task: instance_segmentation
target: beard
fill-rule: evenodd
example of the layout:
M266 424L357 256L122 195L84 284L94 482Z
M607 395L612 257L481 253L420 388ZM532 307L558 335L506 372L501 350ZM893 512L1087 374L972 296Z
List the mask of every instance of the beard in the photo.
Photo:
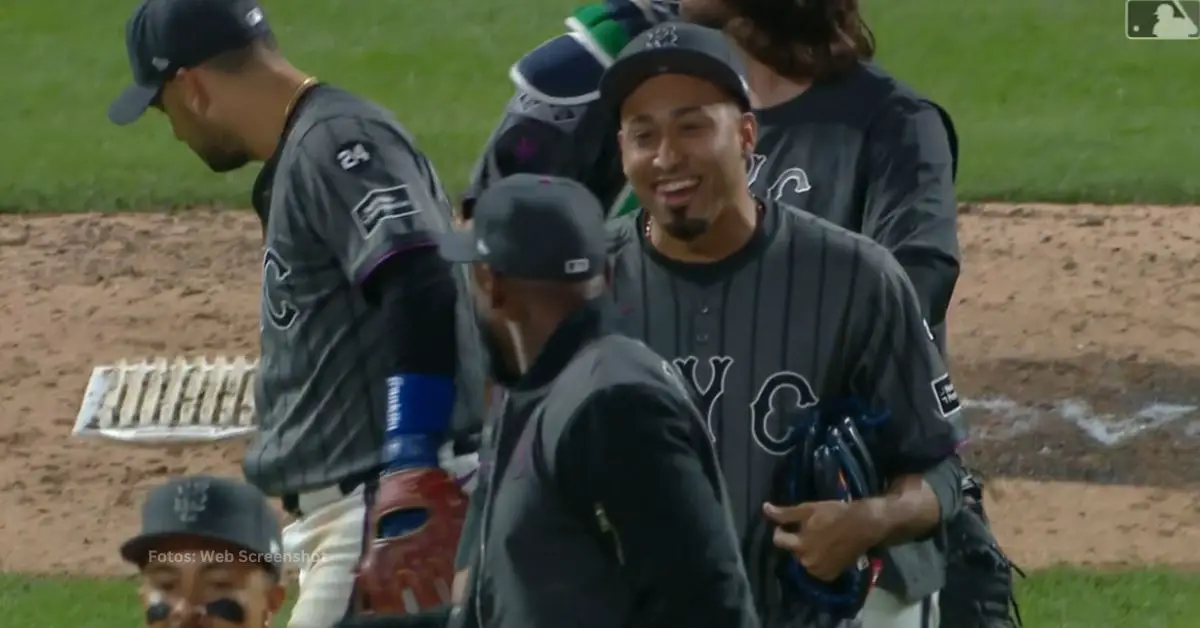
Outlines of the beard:
M687 207L675 209L667 208L671 215L671 219L662 223L663 230L674 239L686 242L692 242L707 232L710 225L709 221L701 218L691 218L686 215Z
M248 151L234 133L208 123L194 123L190 125L197 131L187 143L191 149L208 167L212 172L220 174L231 172L242 168L252 160Z
M510 367L506 358L505 346L498 333L493 328L488 321L477 315L477 324L485 353L485 363L486 369L493 382L506 389L513 387L520 379L522 375Z
M202 159L212 172L220 174L231 172L239 169L245 166L250 160L249 155L243 151L233 151L207 150L203 152L196 151L197 155Z

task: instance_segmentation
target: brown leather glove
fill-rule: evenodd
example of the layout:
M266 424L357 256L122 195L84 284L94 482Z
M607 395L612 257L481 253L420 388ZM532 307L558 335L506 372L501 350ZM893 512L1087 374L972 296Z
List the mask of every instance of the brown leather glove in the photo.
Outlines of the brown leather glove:
M377 499L367 515L369 524L364 554L356 571L355 614L412 614L450 604L456 550L466 514L467 498L452 478L440 468L407 470L386 474L380 478Z

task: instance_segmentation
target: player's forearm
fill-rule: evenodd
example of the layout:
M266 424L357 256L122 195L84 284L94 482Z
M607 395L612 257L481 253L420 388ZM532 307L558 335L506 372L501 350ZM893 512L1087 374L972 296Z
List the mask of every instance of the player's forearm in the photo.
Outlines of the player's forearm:
M400 254L389 260L386 267L378 269L372 279L385 320L390 321L382 350L390 350L391 366L388 384L387 450L385 463L391 468L428 468L438 466L437 451L449 430L455 393L454 378L456 365L455 316L456 287L449 269L433 249L420 249Z
M936 532L942 524L955 515L961 506L961 468L956 459L951 458L939 464L922 474L905 475L894 479L886 495L875 499L881 525L882 546L901 544L928 536Z

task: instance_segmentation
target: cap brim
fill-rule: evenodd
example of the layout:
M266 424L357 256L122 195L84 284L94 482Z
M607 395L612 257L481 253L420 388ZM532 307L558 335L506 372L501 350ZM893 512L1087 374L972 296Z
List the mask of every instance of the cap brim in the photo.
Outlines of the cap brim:
M469 263L480 261L482 257L476 247L476 237L473 229L443 232L435 235L435 240L440 256L445 260L452 263Z
M627 57L621 58L608 68L601 81L600 88L600 99L608 106L615 109L620 108L625 99L643 83L653 77L666 74L679 74L691 76L714 83L728 92L744 108L749 108L749 101L743 84L743 80L733 68L716 58L700 51L686 48L662 48L640 51Z
M185 532L165 532L142 534L129 539L120 546L120 554L124 560L139 567L143 567L148 563L150 554L153 548L165 541L183 536L211 540L250 550L242 544L217 534L209 534L197 531L189 531ZM273 561L266 565L271 570L278 573L281 567Z
M161 90L160 86L135 84L126 88L111 104L108 110L108 116L111 122L121 127L132 123L139 119L155 100Z

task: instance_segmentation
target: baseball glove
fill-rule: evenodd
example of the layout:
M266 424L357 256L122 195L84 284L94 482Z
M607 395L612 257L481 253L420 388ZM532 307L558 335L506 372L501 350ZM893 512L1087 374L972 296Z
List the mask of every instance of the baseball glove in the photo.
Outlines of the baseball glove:
M845 402L827 405L802 419L803 439L790 456L783 483L783 503L792 504L815 501L838 500L848 501L879 495L882 487L872 457L859 430L859 424L876 422L882 417L870 417L857 402ZM799 602L795 612L805 616L804 624L814 626L838 625L857 616L877 578L882 564L878 557L866 555L833 582L821 581L812 576L794 559L784 560L780 571L785 597Z
M375 503L368 509L369 537L356 573L354 614L411 614L449 604L456 549L466 515L467 501L460 487L448 473L439 468L406 470L386 474L381 477Z
M1018 628L1023 625L1013 591L1013 573L1025 577L1024 572L1006 557L991 532L989 522L983 507L983 486L976 473L969 473L961 483L966 507L948 525L947 581L940 597L939 607L943 625L965 628Z

